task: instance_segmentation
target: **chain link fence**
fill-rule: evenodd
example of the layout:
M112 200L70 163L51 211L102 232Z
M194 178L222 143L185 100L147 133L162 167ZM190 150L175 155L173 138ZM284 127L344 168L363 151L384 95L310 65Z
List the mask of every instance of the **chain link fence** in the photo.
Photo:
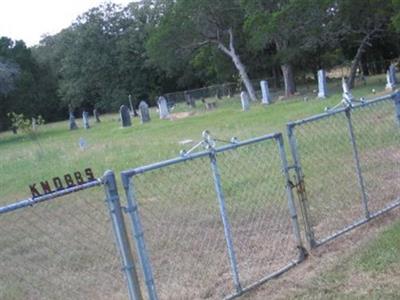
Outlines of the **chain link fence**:
M292 200L291 189L287 187L287 166L281 134L277 134L242 142L237 142L218 148L214 148L208 144L210 150L193 154L187 154L172 160L123 172L122 176L128 199L128 205L140 260L147 288L149 299L216 299L236 297L251 288L291 268L303 259L304 255L302 248L296 214Z
M400 132L400 95L397 93L357 104L288 124L289 138L296 167L298 184L303 187L299 190L301 207L303 212L305 231L311 246L320 245L368 221L372 218L399 205L400 201L400 162L399 158Z
M127 299L127 291L124 276L121 270L121 260L118 256L118 250L122 255L122 265L128 281L135 280L133 262L126 250L130 252L124 229L124 225L121 219L114 221L122 216L119 205L116 205L117 199L109 194L105 198L104 193L98 186L103 185L102 178L94 181L50 194L24 200L13 204L0 207L0 226L1 230L0 241L0 299ZM131 299L140 299L133 297L134 293L139 293L131 282L128 286Z

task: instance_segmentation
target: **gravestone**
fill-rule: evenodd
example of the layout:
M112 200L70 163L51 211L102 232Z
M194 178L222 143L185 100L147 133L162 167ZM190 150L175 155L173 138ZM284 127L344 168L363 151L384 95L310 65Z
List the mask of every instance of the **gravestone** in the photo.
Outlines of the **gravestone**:
M82 137L81 136L78 143L81 150L85 150L87 146L87 144L84 138Z
M268 83L266 80L262 80L260 83L262 94L262 103L267 105L270 104L271 98L269 90Z
M160 119L168 119L169 117L169 113L167 104L167 100L162 96L160 96L157 101L159 109L159 113Z
M77 126L73 112L73 109L71 105L69 105L69 129L72 130L78 129L78 126Z
M101 121L99 117L100 115L99 111L96 109L94 109L93 112L93 116L94 116L97 123L100 123Z
M195 100L186 90L184 93L184 97L187 104L188 105L192 108L195 108L196 106Z
M249 98L249 97L246 91L242 91L240 95L241 95L241 99L242 109L244 111L248 111L250 107Z
M31 123L33 132L34 130L35 132L37 128L36 119L35 118L32 118L32 122Z
M322 69L318 71L318 98L326 98L327 96L327 87L326 78L326 74L325 70Z
M150 117L149 108L148 104L144 101L141 101L139 105L139 113L141 121L142 124L150 121Z
M89 129L90 128L89 121L89 113L85 111L83 111L82 116L83 121L83 125L85 129Z
M393 85L396 85L398 82L396 75L396 68L394 64L391 64L389 68L390 75L391 81Z
M388 90L393 91L395 88L395 83L393 81L393 76L392 78L391 73L389 69L386 74L386 77L387 83L385 88Z
M132 125L131 120L130 112L127 106L125 105L121 105L120 110L120 118L122 127L130 127Z

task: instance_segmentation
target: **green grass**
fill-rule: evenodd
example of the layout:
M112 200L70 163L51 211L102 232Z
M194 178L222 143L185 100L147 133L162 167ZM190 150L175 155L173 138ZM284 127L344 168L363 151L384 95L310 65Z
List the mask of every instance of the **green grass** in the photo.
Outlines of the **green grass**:
M400 299L400 274L398 271L400 267L400 222L397 222L374 239L360 246L351 254L341 259L329 270L324 270L323 273L317 275L306 283L305 287L288 297L291 299Z
M121 129L119 124L117 115L110 115L102 116L102 124L93 124L91 130L84 130L79 119L80 130L70 132L66 121L50 124L41 129L36 142L21 134L15 136L10 133L0 133L0 154L1 158L0 167L0 203L5 203L29 196L28 184L51 178L88 167L92 167L98 177L106 170L111 169L117 172L129 168L166 159L177 156L182 148L190 146L180 146L178 142L187 138L198 142L201 138L201 132L206 129L210 130L213 135L221 139L229 139L233 136L243 139L279 131L284 131L286 122L323 112L325 106L334 106L342 96L337 94L326 100L312 99L304 103L303 96L286 101L281 101L267 107L255 103L249 112L242 112L239 98L218 100L218 110L206 113L199 102L196 110L196 114L187 118L171 121L159 120L155 111L151 112L152 122L141 126L137 118L133 122L133 127ZM382 90L381 77L371 78L369 84L355 89L354 95L359 97L370 93L371 89ZM81 136L87 141L88 147L85 151L81 151L77 145ZM184 104L178 104L177 111L189 110Z

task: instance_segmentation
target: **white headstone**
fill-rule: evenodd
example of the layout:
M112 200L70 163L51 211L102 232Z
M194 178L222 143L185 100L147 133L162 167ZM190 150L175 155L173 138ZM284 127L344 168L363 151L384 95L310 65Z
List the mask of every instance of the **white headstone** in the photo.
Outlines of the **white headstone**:
M83 121L83 125L85 129L89 129L90 128L89 121L89 113L85 111L83 111L82 115Z
M249 98L249 97L246 91L242 91L240 95L241 95L241 99L242 109L244 111L248 111L250 107Z
M150 121L150 117L149 108L148 104L144 101L141 101L139 105L139 113L141 121L142 124Z
M161 95L158 99L159 114L160 118L161 119L168 119L169 117L169 113L167 104L167 100L162 96Z
M398 83L396 75L396 68L394 64L391 64L389 68L390 76L392 84L395 85Z
M391 75L391 73L389 69L386 74L386 77L387 83L385 88L388 90L393 91L395 89L395 85L393 81L392 81L393 79Z
M262 103L267 105L270 104L271 99L269 89L268 82L266 80L262 80L260 83L262 94Z
M326 74L324 70L322 69L318 71L318 98L326 98L327 96L327 89L326 78Z

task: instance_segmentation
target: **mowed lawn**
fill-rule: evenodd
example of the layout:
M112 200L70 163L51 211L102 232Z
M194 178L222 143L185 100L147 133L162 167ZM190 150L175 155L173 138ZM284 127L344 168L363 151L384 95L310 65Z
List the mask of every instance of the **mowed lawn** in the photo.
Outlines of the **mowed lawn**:
M0 134L0 205L30 196L29 184L59 176L91 167L98 178L104 171L111 169L117 172L130 168L178 156L181 149L189 149L191 145L179 145L180 141L190 139L197 143L200 139L202 131L208 129L213 136L226 141L235 136L241 140L274 132L285 132L285 126L287 122L322 112L326 106L332 107L340 101L341 94L337 93L325 100L318 100L308 94L308 101L304 101L304 95L285 101L280 101L266 107L258 103L252 104L250 111L242 112L239 97L218 99L218 108L207 113L199 100L192 116L171 120L160 120L154 107L151 112L152 122L142 125L136 117L131 128L121 128L117 114L105 115L101 116L102 123L98 124L91 119L91 129L87 130L83 129L81 118L77 120L79 129L74 131L68 131L68 121L47 124L40 128L37 139L33 140L22 134L14 135L9 132ZM372 97L371 89L375 89L378 93L384 91L383 77L374 77L369 79L368 85L355 88L354 93L356 97ZM174 112L191 111L185 104L179 104ZM87 149L81 150L79 146L80 137L86 141ZM335 83L331 90L337 90L339 84Z

